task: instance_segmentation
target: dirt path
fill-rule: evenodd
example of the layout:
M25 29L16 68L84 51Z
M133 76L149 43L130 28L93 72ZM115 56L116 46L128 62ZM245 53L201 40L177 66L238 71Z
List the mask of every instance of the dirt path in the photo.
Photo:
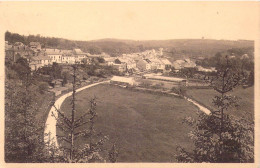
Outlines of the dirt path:
M56 106L54 107L52 107L49 112L47 120L45 126L46 124L45 132L44 130L45 135L47 135L48 133L49 136L45 136L45 140L44 138L45 143L47 143L51 140L52 140L52 144L58 147L58 144L56 136L56 120L54 116L52 115L58 116L57 111L55 108L55 107L59 110L62 104L66 98L72 95L72 92L70 92L66 94L57 99L54 105ZM195 101L187 97L184 97L184 99L190 102L199 108L199 110L200 110L208 115L212 112L211 111L205 107L201 105ZM100 84L110 82L108 81L102 81L104 82L100 82L85 86L76 90L76 92L79 92L83 90ZM178 94L174 93L167 93L169 94L177 96L179 96Z
M62 104L66 98L72 95L72 92L70 92L62 96L58 99L56 100L54 105L55 107L52 107L49 112L46 123L45 124L45 129L44 134L47 135L47 134L49 135L44 137L44 142L47 143L51 140L51 144L56 146L57 148L58 146L58 144L56 134L56 122L57 122L54 116L58 117L57 110L56 111L55 106L58 110L59 110ZM110 82L108 81L102 81L104 82L100 82L88 85L83 87L76 90L76 92L79 92L83 90L100 84Z

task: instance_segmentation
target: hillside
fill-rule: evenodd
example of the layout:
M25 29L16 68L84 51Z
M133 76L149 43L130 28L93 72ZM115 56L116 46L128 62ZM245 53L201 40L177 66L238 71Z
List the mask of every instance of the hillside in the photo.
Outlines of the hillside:
M11 43L19 41L24 43L28 45L31 41L37 41L41 43L45 47L64 49L80 48L84 51L93 54L98 54L102 52L106 52L112 56L116 56L124 53L128 53L139 52L149 49L153 49L164 48L164 52L165 56L171 57L177 59L180 57L198 57L202 56L205 57L209 57L213 56L218 52L223 52L232 49L241 49L246 51L248 55L253 55L254 47L254 41L244 40L239 40L235 41L229 40L200 39L184 39L162 40L150 40L142 41L122 39L104 39L88 41L78 41L70 40L59 38L35 36L34 35L24 36L14 33L6 32L5 36L5 40Z

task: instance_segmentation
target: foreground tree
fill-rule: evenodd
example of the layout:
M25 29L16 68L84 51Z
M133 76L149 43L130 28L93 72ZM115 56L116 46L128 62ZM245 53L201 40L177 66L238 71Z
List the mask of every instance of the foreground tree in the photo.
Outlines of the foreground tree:
M33 83L33 77L31 74L28 64L25 60L19 60L11 67L6 67L5 94L5 162L44 162L48 160L48 154L44 148L45 145L43 139L44 123L40 122L36 117L38 107L35 101L36 100L37 88Z
M230 106L237 106L237 98L227 94L230 92L238 85L245 81L243 70L241 68L240 63L233 59L229 59L227 55L226 59L222 59L221 66L219 66L217 74L211 81L211 85L218 94L213 100L213 104L216 106L217 110L213 111L211 115L200 114L197 121L191 118L186 118L186 122L195 129L189 135L194 142L195 149L192 151L188 151L180 146L178 149L178 154L175 158L180 162L216 162L220 163L227 162L254 162L254 124L244 119L238 119L235 117L225 113Z
M76 117L76 96L75 98L76 90L76 70L77 68L75 64L73 67L73 87L71 104L72 106L70 116L69 116L60 110L55 107L58 113L58 117L54 115L57 121L57 127L61 132L61 134L57 136L59 141L61 142L60 149L64 160L61 160L61 162L68 162L72 163L79 162L105 162L104 158L101 157L100 152L102 152L102 146L104 142L108 139L106 136L101 136L101 134L96 132L94 125L97 116L96 109L96 103L95 98L90 101L90 107L81 117ZM75 143L76 141L81 138L87 139L87 142L83 146Z

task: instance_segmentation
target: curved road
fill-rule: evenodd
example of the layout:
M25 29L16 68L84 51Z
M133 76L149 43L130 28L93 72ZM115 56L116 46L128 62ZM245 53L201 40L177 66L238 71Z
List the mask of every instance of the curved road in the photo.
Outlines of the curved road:
M57 111L55 108L60 109L61 106L64 100L68 97L72 95L72 92L70 92L66 94L57 99L54 105L56 106L54 107L52 107L49 112L47 120L45 125L46 127L44 133L45 135L49 135L44 137L44 142L47 144L51 139L51 144L57 147L58 147L58 144L56 134L56 122L57 122L54 116L52 115L58 116ZM195 101L189 98L185 97L184 98L184 99L192 103L200 109L198 110L200 110L208 115L212 112L211 111L205 107L201 105ZM76 90L76 92L82 91L83 90L100 84L109 82L109 80L107 81L100 82L85 86ZM173 93L169 93L173 95L179 96L180 95Z
M56 117L58 116L57 111L55 108L56 107L59 110L64 100L68 97L72 95L72 92L68 92L70 93L65 94L55 101L55 107L54 106L50 109L47 120L45 124L45 128L44 135L49 135L44 137L44 141L46 144L50 143L50 139L51 140L51 144L57 147L58 147L58 144L56 134L56 122L57 122L55 118ZM108 81L102 81L104 82L100 82L88 85L83 87L76 90L76 92L79 92L83 90L100 84L110 82Z

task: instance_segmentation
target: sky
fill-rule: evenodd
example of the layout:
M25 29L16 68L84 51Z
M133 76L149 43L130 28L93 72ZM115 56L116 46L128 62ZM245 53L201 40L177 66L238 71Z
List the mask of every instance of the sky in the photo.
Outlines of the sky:
M2 30L27 35L31 34L52 37L59 37L74 40L93 40L107 38L127 39L138 40L153 40L176 39L192 39L196 38L236 40L240 39L255 40L260 27L259 18L259 2L178 2L99 2L59 2L0 2L0 26Z

